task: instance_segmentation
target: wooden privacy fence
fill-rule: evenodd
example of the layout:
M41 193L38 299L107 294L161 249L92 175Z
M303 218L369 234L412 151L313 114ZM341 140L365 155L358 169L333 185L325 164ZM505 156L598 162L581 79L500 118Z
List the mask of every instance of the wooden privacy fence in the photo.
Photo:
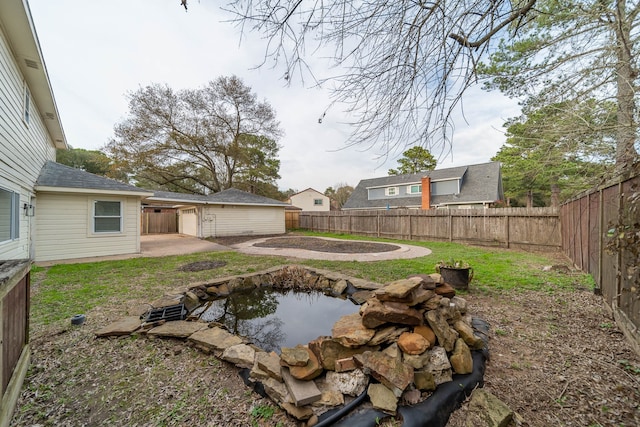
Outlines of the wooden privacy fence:
M300 228L300 222L299 218L300 214L300 211L289 211L285 210L285 227L287 230L296 229Z
M30 261L0 261L0 399L0 426L8 426L14 410L29 363L30 353L28 333L29 329Z
M582 270L591 274L596 282L597 290L601 292L607 304L612 311L617 322L640 354L640 290L638 289L640 276L636 262L628 251L623 250L615 252L606 250L607 246L618 234L615 228L617 223L631 226L639 221L630 210L630 195L640 191L640 175L629 179L605 187L564 204L560 211L562 226L562 245L564 253Z
M178 215L174 212L164 212L160 213L150 212L143 212L141 215L141 234L176 233L178 232Z
M412 209L351 211L300 212L300 228L307 230L419 241L424 240L447 241L508 248L548 251L559 251L561 247L561 238L558 208L540 208L459 209L416 210Z

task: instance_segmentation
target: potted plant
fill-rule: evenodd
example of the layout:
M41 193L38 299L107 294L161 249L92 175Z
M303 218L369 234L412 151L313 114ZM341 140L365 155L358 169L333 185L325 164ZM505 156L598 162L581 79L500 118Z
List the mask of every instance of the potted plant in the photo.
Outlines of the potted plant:
M446 261L442 260L436 264L436 270L442 277L445 283L449 284L456 289L467 289L469 284L473 277L474 271L467 261L450 259Z

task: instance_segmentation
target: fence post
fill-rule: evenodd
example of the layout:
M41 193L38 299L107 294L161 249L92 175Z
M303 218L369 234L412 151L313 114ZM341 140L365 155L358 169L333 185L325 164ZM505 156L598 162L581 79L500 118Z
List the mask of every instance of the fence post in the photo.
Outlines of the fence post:
M379 239L380 236L380 216L379 211L376 211L377 224L376 225L376 234Z
M451 208L447 208L449 221L449 241L452 242L453 240L453 232L452 215Z
M507 213L505 216L505 238L506 248L509 249L510 247L510 235L509 231L510 225L510 217Z
M619 249L615 252L617 253L616 260L616 270L616 309L620 307L620 303L622 286L622 275L623 265L622 250ZM622 223L622 214L624 193L623 192L623 183L621 180L618 184L618 196L617 223L620 224Z
M599 191L599 203L598 210L599 208L598 241L598 274L596 286L597 286L594 292L598 295L602 295L602 278L603 256L603 246L604 232L603 228L604 222L603 191L602 187Z

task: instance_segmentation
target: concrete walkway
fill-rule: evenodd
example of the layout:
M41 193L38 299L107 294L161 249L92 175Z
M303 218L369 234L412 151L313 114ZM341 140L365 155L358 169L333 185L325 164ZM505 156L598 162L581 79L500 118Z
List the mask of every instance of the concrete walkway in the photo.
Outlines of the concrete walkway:
M141 236L141 257L157 257L173 255L178 255L203 252L224 251L234 250L232 248L191 236L180 234L157 234L153 235L145 235Z
M36 265L45 267L57 264L67 264L93 262L109 260L119 260L144 257L157 257L188 254L201 252L230 251L235 249L204 240L191 236L179 234L157 234L155 235L143 235L140 237L141 245L141 253L83 258L76 258L56 261L36 262Z
M398 249L394 251L375 253L334 253L288 248L273 248L257 247L253 245L262 242L269 238L261 238L230 246L225 246L191 236L178 234L141 235L141 253L98 257L78 258L56 261L36 262L36 265L45 267L57 264L66 264L128 259L143 257L159 257L203 252L230 251L235 250L242 253L256 255L271 255L295 258L338 261L377 261L395 259L404 259L422 257L430 254L431 250L423 247L393 243ZM329 238L314 237L331 240L341 240Z
M397 259L408 259L426 256L432 253L430 249L418 246L408 245L396 243L389 243L389 244L400 248L394 251L374 253L342 253L324 252L291 248L278 248L258 247L253 245L271 239L269 238L262 238L230 246L234 249L246 254L259 255L273 255L308 259L338 261L377 261ZM345 241L342 239L329 238L314 236L315 238L338 241ZM384 242L370 242L379 244Z

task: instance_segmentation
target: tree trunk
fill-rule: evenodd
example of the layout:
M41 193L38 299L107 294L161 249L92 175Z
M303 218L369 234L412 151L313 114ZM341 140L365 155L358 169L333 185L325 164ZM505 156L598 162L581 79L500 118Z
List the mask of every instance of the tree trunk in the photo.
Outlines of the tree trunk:
M618 64L616 68L617 76L617 86L618 122L616 152L616 173L620 174L630 169L639 156L634 146L636 140L636 124L634 119L637 106L634 98L636 73L633 67L631 53L632 48L631 35L631 23L626 9L626 0L616 0L616 19L618 24L616 28L616 52Z

